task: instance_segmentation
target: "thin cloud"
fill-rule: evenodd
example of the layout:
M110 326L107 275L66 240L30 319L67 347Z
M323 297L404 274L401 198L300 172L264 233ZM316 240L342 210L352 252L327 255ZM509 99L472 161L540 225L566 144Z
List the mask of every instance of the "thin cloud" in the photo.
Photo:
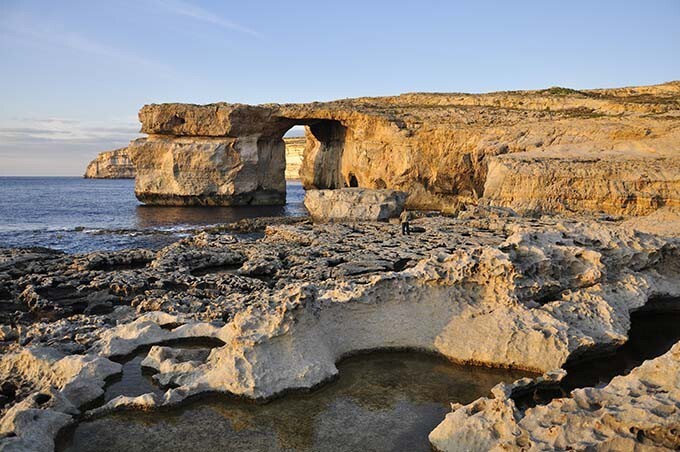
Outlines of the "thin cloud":
M0 17L0 30L5 36L10 37L17 42L23 44L32 44L40 46L56 46L104 58L135 66L143 66L155 71L159 76L167 76L171 73L171 69L154 61L114 47L95 41L89 37L73 31L68 31L37 20L24 14L14 13Z
M24 122L39 123L57 123L72 124L76 124L81 122L80 120L64 118L52 117L48 118L26 117L12 117L11 120L14 121Z
M11 135L50 135L54 131L35 128L29 128L25 127L23 128L17 127L19 128L4 128L0 127L0 136ZM63 131L60 133L71 134L71 131Z
M225 29L241 32L261 39L263 36L258 32L250 28L232 21L223 18L203 8L182 0L156 0L156 3L164 7L168 12L206 23L215 25Z
M83 121L67 119L45 118L17 119L10 119L0 126L0 140L5 143L9 143L13 145L41 143L45 142L78 143L108 142L115 143L127 142L139 136L139 123L124 121Z

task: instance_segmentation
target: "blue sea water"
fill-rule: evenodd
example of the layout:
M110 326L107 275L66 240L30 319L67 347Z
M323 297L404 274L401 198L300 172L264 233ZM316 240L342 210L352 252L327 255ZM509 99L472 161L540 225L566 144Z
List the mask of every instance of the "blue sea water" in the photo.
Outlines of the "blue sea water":
M283 206L209 207L166 207L146 206L139 203L134 195L134 180L101 180L76 177L0 177L0 247L47 247L70 252L88 252L96 250L110 250L139 247L158 248L189 234L196 227L226 223L246 218L269 216L298 216L307 214L303 205L304 191L299 181L289 181L287 185L287 204Z

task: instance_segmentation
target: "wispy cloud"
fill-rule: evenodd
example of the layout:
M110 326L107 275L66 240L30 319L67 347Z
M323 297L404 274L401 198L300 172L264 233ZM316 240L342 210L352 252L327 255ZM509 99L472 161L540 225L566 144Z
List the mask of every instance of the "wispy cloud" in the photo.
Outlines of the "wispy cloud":
M6 38L21 44L31 44L43 47L60 47L137 67L142 66L154 71L161 76L171 76L172 70L168 67L150 59L135 54L135 53L99 42L74 30L66 30L58 24L47 23L36 18L19 12L7 12L0 16L0 32Z
M5 144L19 145L49 142L67 144L108 143L112 146L123 144L139 136L139 126L137 122L124 120L100 121L83 121L65 118L13 118L0 124L0 140Z
M16 117L0 121L0 175L75 175L82 174L88 162L100 152L125 146L132 140L139 137L139 124L131 118L113 119L106 121L81 120L70 118L57 118L53 117L39 118Z
M241 32L259 38L263 37L260 33L248 27L226 19L206 9L183 0L155 0L155 3L161 6L170 13L186 17L202 22L214 25L226 29Z

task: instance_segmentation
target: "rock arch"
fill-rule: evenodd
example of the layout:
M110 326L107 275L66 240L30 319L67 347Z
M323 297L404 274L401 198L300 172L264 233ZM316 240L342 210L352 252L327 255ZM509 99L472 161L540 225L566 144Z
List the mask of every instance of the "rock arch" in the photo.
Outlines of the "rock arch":
M677 100L680 96L680 85L672 83L640 88L641 92L655 94L642 98L631 89L589 91L587 96L580 92L526 91L475 95L414 93L391 97L348 99L324 103L247 105L222 103L206 105L174 104L146 105L138 114L147 139L134 142L128 150L137 170L136 194L144 203L186 205L284 204L285 200L285 132L295 125L306 125L308 139L300 175L305 188L338 188L355 183L366 188L385 188L408 192L409 208L455 210L463 203L485 202L522 211L604 211L615 214L646 214L662 206L679 206L677 141L678 142ZM569 202L553 203L556 196Z
M140 113L143 126L142 131L148 133L148 138L137 140L130 147L130 155L139 171L135 188L136 198L145 203L163 205L268 205L285 204L286 196L284 134L295 125L305 125L306 146L300 175L305 188L332 189L347 186L348 177L342 168L348 128L339 120L312 116L290 117L272 114L267 108L237 105L191 106L177 104L167 111L155 105L144 107Z

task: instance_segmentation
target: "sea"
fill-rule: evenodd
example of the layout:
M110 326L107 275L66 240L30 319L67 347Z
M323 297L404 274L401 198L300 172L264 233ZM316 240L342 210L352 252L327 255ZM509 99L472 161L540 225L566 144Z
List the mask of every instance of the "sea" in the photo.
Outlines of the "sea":
M130 248L143 248L158 249L192 233L198 228L232 222L247 218L263 217L302 216L308 214L303 204L304 190L299 181L287 181L287 204L283 206L199 207L173 207L147 206L140 203L134 195L134 180L85 179L80 177L0 177L0 248L46 247L70 253L84 253L99 250L114 250Z

